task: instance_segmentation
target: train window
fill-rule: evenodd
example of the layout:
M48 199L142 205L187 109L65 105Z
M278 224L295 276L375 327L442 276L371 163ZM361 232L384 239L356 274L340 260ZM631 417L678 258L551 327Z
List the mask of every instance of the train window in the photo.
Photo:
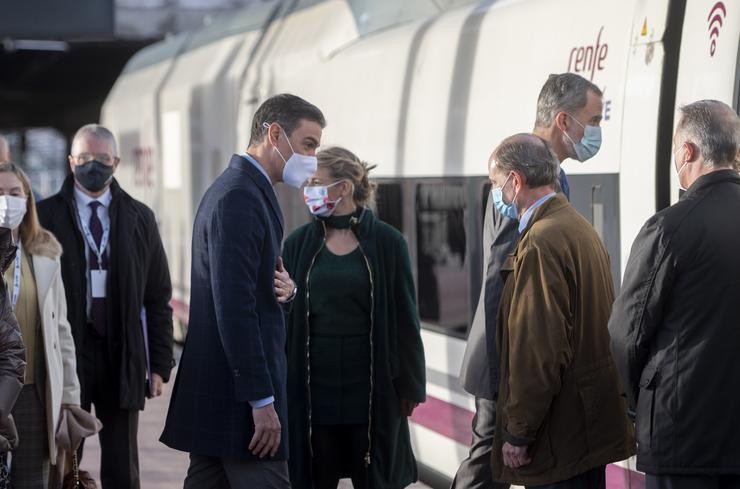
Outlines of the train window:
M461 183L418 183L416 193L418 296L420 318L424 326L448 334L461 336L465 334L470 315L469 278L469 264L466 255L466 199L465 186Z
M398 230L403 233L403 214L402 191L400 183L379 183L376 195L376 208L378 217L383 221L391 225Z

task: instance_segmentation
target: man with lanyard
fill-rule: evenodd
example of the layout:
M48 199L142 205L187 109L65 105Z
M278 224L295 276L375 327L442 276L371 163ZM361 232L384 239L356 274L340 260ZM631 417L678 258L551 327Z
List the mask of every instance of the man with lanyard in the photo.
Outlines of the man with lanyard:
M75 342L83 408L90 410L92 403L103 426L100 436L101 452L101 480L103 489L119 488L136 489L140 488L137 440L139 410L144 408L145 396L158 397L173 365L172 336L171 284L166 258L153 213L150 209L124 192L113 177L119 163L116 141L111 132L102 126L91 124L80 128L74 136L69 162L71 173L59 193L38 204L39 218L43 226L52 231L63 246L62 273L67 298L68 316Z
M516 214L500 200L488 199L483 233L484 277L477 309L469 333L460 378L464 389L475 396L476 412L472 425L473 435L469 455L461 464L452 485L452 489L481 489L504 488L509 484L495 484L491 477L490 454L494 432L499 379L498 354L495 348L496 318L503 286L500 271L504 260L512 250L519 233ZM549 75L538 96L535 126L532 132L547 142L560 163L569 158L583 162L595 155L601 145L602 93L597 86L580 76L572 73ZM565 173L560 168L558 181L561 192L569 199L570 190Z

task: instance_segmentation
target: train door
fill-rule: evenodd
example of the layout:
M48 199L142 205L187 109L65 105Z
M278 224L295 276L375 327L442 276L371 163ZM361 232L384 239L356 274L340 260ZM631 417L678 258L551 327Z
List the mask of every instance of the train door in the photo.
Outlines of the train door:
M740 113L740 5L736 2L712 0L687 0L681 42L675 106L675 112L681 106L701 99L714 99L727 103ZM674 174L671 179L671 202L675 202L679 195L678 183L671 163L667 170ZM676 117L674 128L678 121Z

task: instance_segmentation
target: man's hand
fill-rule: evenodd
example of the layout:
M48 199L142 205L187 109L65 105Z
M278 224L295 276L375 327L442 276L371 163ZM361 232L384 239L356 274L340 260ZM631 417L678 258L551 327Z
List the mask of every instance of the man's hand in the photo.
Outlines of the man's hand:
M532 459L527 455L528 446L515 446L505 441L502 448L503 462L507 467L514 469L530 464Z
M404 399L401 399L401 411L402 415L408 417L412 416L414 410L420 403Z
M274 284L275 288L275 292L278 302L283 303L287 302L292 299L295 288L295 284L284 267L281 256L277 258Z
M162 395L163 389L163 379L160 375L156 373L152 373L150 381L151 381L151 394L152 398L158 397Z
M255 428L255 433L249 445L249 449L253 454L262 458L266 455L275 456L280 445L281 437L281 425L273 404L272 403L260 408L252 408L253 417Z

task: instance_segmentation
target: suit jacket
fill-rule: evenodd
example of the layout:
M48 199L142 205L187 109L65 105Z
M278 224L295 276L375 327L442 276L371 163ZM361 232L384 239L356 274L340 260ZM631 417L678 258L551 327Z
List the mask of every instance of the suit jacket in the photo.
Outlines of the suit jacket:
M468 336L460 376L460 381L465 390L476 397L493 400L497 397L499 380L499 356L495 346L496 336L496 317L503 287L503 279L500 272L502 266L508 255L513 249L518 236L518 221L503 216L493 208L492 200L489 196L486 208L483 235L483 246L484 280L474 318Z
M286 335L283 311L274 294L274 274L283 234L282 216L272 185L248 159L234 154L227 168L205 193L198 210L193 229L190 314L189 327L161 441L170 447L202 455L248 459L254 458L247 448L254 431L252 411L249 402L273 396L282 428L281 444L275 459L287 459L288 452L286 386L287 366L285 349Z
M154 214L146 205L134 199L123 190L114 179L111 185L109 264L107 286L107 321L106 342L108 358L113 370L110 381L111 390L116 391L119 407L123 409L143 409L145 402L147 361L140 319L142 306L146 309L148 328L149 353L152 370L168 382L173 362L173 339L172 310L169 304L171 297L171 283L167 261ZM38 204L39 219L43 227L53 233L62 246L61 270L66 298L67 314L79 359L86 346L88 326L87 309L87 261L84 239L79 229L77 213L74 201L74 179L69 175L59 192ZM77 373L84 393L92 380L85 378L82 362L78 360Z

